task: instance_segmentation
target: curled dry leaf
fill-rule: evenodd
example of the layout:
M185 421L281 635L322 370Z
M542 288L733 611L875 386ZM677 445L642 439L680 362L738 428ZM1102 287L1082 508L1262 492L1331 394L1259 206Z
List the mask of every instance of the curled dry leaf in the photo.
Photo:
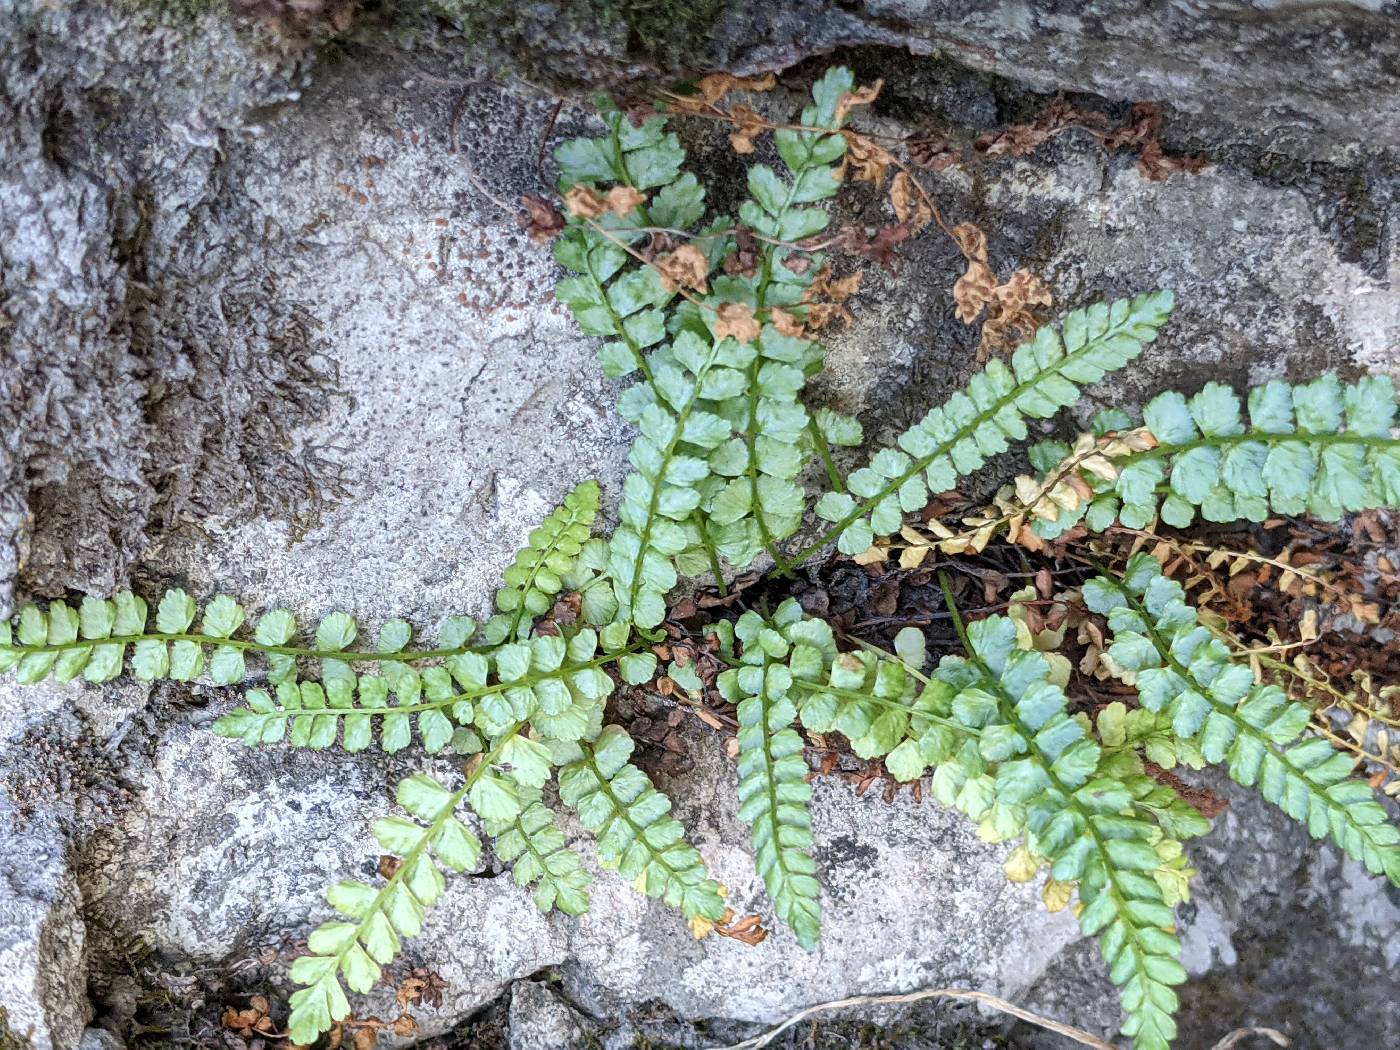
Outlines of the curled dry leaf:
M952 237L962 253L969 261L976 260L986 262L988 258L987 240L984 232L977 225L970 223L961 223L952 228Z
M865 136L848 129L842 132L847 141L847 152L837 172L838 178L845 179L848 175L853 181L870 183L878 187L882 186L891 167L897 163L893 154Z
M962 159L960 150L952 143L945 139L908 139L906 145L910 160L916 167L933 172L943 171L959 163Z
M750 344L756 341L761 331L760 326L754 315L753 308L745 303L725 303L719 307L717 320L711 326L716 339L732 337L739 343Z
M275 1030L275 1025L270 1016L270 1005L268 1000L259 994L250 997L248 1007L241 1010L229 1008L224 1011L220 1019L221 1026L228 1030L237 1032L246 1037L266 1034Z
M770 312L770 319L777 331L784 336L800 338L804 336L805 330L803 323L792 313L781 308L772 308Z
M996 277L984 261L977 259L970 259L966 271L955 283L953 291L954 299L957 306L957 316L965 325L974 322L987 304L991 303L998 284Z
M645 194L630 186L618 185L610 189L607 193L605 199L607 210L619 217L624 217L628 215L646 202Z
M702 251L693 245L686 244L665 255L659 257L655 264L661 275L666 289L672 291L680 287L693 288L703 293L708 292L708 260Z
M1200 155L1170 155L1165 152L1159 142L1154 140L1145 145L1139 155L1137 167L1140 173L1146 178L1153 181L1165 181L1172 173L1180 171L1189 174L1198 174L1210 165L1205 157Z
M933 221L933 212L911 177L903 170L896 174L889 191L889 198L897 217L902 225L909 226L917 233Z
M836 124L841 125L854 107L873 103L878 96L883 86L883 80L876 80L873 84L860 86L851 91L845 92L839 100L836 109Z
M768 931L761 923L759 916L751 915L736 918L730 908L726 910L720 924L714 927L714 932L718 935L739 941L751 947L761 944L768 937Z
M571 214L584 219L598 219L608 210L607 200L590 187L580 183L568 189L564 197L565 204Z
M1098 127L1106 125L1107 119L1101 112L1077 110L1062 96L1057 96L1032 124L1013 125L1000 132L989 133L978 138L974 144L975 149L988 155L1024 156L1030 154L1050 138L1074 127Z
M765 92L774 88L777 82L776 75L770 72L758 77L739 77L726 73L721 72L708 74L700 80L698 86L700 94L708 104L714 105L723 99L730 91L739 90L757 92Z
M736 124L736 129L729 137L731 145L735 152L742 155L752 154L754 150L754 140L766 130L769 125L750 107L743 104L736 104L729 109L727 116Z
M1053 298L1049 290L1036 276L1026 269L1016 270L1010 279L993 290L992 297L978 350L978 361L985 361L993 352L1011 349L1034 334L1042 319L1034 308L1051 306Z
M834 279L829 265L824 265L804 292L803 302L807 304L806 327L814 331L819 331L839 323L847 327L855 321L850 309L842 304L859 290L863 271L856 271L844 278Z
M565 228L566 220L554 205L536 196L526 194L521 196L521 203L526 214L520 219L533 243L542 245L547 243Z
M863 271L858 270L843 278L833 278L829 264L823 266L804 293L804 301L823 299L835 302L844 302L859 291L863 277Z
M1121 126L1106 134L1103 139L1104 146L1110 150L1126 147L1142 147L1156 140L1164 122L1160 109L1155 103L1143 102L1133 106L1125 123Z

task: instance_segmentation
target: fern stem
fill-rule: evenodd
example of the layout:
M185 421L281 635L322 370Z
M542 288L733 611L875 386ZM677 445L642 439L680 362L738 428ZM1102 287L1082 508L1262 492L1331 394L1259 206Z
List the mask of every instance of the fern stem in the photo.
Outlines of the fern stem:
M983 426L990 423L1001 410L1013 405L1025 393L1045 381L1046 375L1063 373L1066 367L1101 350L1103 343L1117 334L1120 326L1110 328L1097 338L1088 340L1077 350L1068 352L1052 366L1015 385L1008 393L994 401L927 455L914 458L910 467L889 482L871 497L857 502L855 508L825 531L822 535L789 559L779 559L769 576L785 577L791 575L791 570L819 551L882 500L896 492L905 482L927 468L941 456L947 455L954 446L965 439L970 438Z
M827 441L815 416L809 413L807 428L813 439L814 445L824 464L831 486L832 491L839 492L846 491L844 480L836 466Z
M705 518L698 509L691 514L693 522L696 526L708 557L718 593L721 598L727 596L728 590L724 578L718 553L709 535Z
M939 716L869 693L864 693L794 678L791 688L801 688L810 693L833 696L865 703L871 703L925 719L931 722L943 725L960 733L973 736L981 736L981 730L966 726L956 721Z
M473 652L487 652L491 646L467 646L430 650L387 652L348 650L318 650L262 644L256 641L185 633L147 633L136 635L114 636L97 639L77 639L70 642L39 646L8 645L0 644L0 651L24 654L51 653L96 646L133 644L143 641L176 642L191 642L196 644L313 659L333 659L351 663L362 662L414 662L455 656Z
M336 962L332 972L342 969L345 956L355 947L366 934L370 923L379 913L392 892L415 867L415 863L428 847L432 840L466 797L481 775L497 761L506 743L518 733L525 723L516 723L499 737L494 747L467 775L463 785L449 797L409 851L400 858L400 863L374 898L357 925L355 935L335 957Z
M438 700L416 704L387 707L368 707L297 709L282 709L288 718L310 715L320 716L383 715L409 714L443 709L462 701L473 700L521 688L529 688L546 681L574 674L580 671L602 667L642 648L644 643L635 639L624 649L609 653L582 664L565 664L552 671L524 677L510 682L500 682L474 690L460 693Z

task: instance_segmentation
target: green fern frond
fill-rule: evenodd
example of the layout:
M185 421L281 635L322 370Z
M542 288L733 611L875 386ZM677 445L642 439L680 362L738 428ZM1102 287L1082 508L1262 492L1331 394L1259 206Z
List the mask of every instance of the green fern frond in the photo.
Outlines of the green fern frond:
M1155 846L1162 836L1149 810L1135 804L1134 793L1118 779L1083 722L1067 715L1065 692L1050 681L1050 666L1042 654L1017 648L1016 626L1009 618L993 616L963 627L946 580L942 580L945 598L969 657L944 657L935 675L958 690L952 702L953 718L978 732L975 755L967 745L936 770L934 793L981 822L984 837L1007 840L1024 833L1030 854L1049 859L1054 880L1078 883L1081 928L1087 936L1097 936L1127 1017L1123 1030L1141 1050L1166 1050L1177 1031L1173 1016L1179 1004L1173 986L1185 980L1173 913L1154 874L1163 862Z
M1350 778L1353 760L1323 738L1305 736L1312 714L1306 706L1290 700L1276 685L1257 685L1248 666L1232 661L1227 647L1202 625L1179 584L1163 575L1159 561L1144 552L1131 558L1121 584L1103 576L1087 582L1083 592L1090 609L1107 616L1115 639L1107 654L1117 669L1131 677L1145 708L1169 716L1176 737L1196 742L1206 762L1227 762L1230 777L1246 787L1257 787L1263 797L1306 826L1314 838L1328 837L1370 871L1400 885L1400 830L1388 822L1385 811L1367 784Z
M1159 515L1166 524L1185 528L1198 514L1207 521L1263 520L1273 515L1311 515L1333 521L1344 513L1400 504L1400 439L1391 436L1396 422L1395 388L1390 377L1370 376L1345 386L1331 374L1297 387L1275 380L1249 390L1244 407L1231 388L1211 382L1190 398L1173 391L1160 394L1144 407L1143 420L1160 445L1117 458L1118 478L1085 477L1096 495L1090 504L1036 528L1048 538L1063 532L1082 518L1091 530L1099 531L1120 520L1129 527L1144 528Z
M780 628L800 620L803 614L795 601L789 600L779 607L770 627L757 612L746 612L735 626L735 634L743 644L743 666L723 672L716 683L722 695L737 704L739 757L738 761L740 818L750 825L757 866L779 918L788 924L804 948L814 951L820 935L821 911L815 861L810 854L813 841L808 804L812 794L802 739L793 727L797 712L789 694L793 675L785 664L791 649Z
M590 896L588 890L592 877L583 867L579 856L568 848L564 835L555 822L553 813L542 804L539 788L522 788L519 792L524 809L510 819L484 821L485 830L492 838L494 852L498 859L511 864L514 881L524 887L534 886L532 899L540 911L547 913L556 907L569 915L582 915L590 908Z
M796 480L812 454L809 414L799 397L808 376L819 369L825 351L814 341L783 335L766 325L736 396L717 409L732 422L737 435L710 458L716 477L701 508L718 527L714 539L718 552L739 568L747 567L764 548L776 555L775 544L798 531L806 508L806 495ZM804 257L802 268L786 264L801 254L774 241L794 242L816 235L829 225L829 213L812 205L833 197L841 186L837 164L845 156L846 140L836 132L843 120L841 100L855 85L849 69L831 69L813 87L813 102L801 114L804 127L830 129L831 133L779 129L774 140L791 176L785 179L764 163L750 167L748 177L749 198L739 208L740 220L764 239L753 277L732 276L715 280L714 298L750 304L759 318L777 306L804 317L803 297L822 261L819 256Z
M589 334L614 338L599 351L606 373L618 377L640 371L643 380L623 393L619 412L642 431L630 457L635 471L624 484L623 525L614 535L609 565L620 615L645 628L655 627L664 614L664 593L675 585L677 565L687 572L720 571L720 557L741 568L799 528L806 498L796 479L821 439L799 397L807 375L819 369L823 351L817 343L777 332L766 312L779 306L803 315L801 300L816 271L813 258L789 267L793 249L771 242L800 240L826 227L828 215L812 205L833 195L840 183L834 166L846 149L840 134L787 130L776 133L778 149L792 173L788 181L763 164L751 169L750 199L741 207L742 222L764 239L753 276L709 274L734 247L734 233L719 226L691 240L705 271L696 296L666 317L676 292L653 266L628 269L624 244L663 212L668 222L691 227L703 214L703 190L695 183L672 182L627 216L605 215L596 221L574 221L556 245L556 257L577 275L562 281L557 292ZM630 162L631 149L679 152L661 140L660 122L637 129L618 114L606 114L612 135L602 140L575 140L558 151L565 186L611 181L645 190ZM854 84L848 70L833 70L819 81L802 119L836 130L842 118L842 99ZM726 305L749 311L762 328L751 344L713 336Z
M951 488L959 477L978 469L987 459L1027 436L1026 418L1045 418L1078 400L1079 388L1134 360L1166 321L1174 300L1171 291L1160 291L1108 304L1100 304L1066 315L1061 334L1046 326L1013 353L1010 368L995 359L971 380L965 393L959 392L898 438L898 448L885 448L847 479L849 493L829 492L817 503L817 514L833 524L819 539L781 565L786 571L835 538L842 553L855 554L867 549L876 537L897 532L905 514L922 508L930 495Z
M667 339L665 306L676 296L651 265L631 266L625 247L646 236L641 229L655 227L685 231L698 224L704 213L705 190L693 174L679 174L686 155L675 135L665 132L665 117L650 117L637 128L626 115L612 109L602 115L610 133L606 137L571 139L556 149L561 193L580 183L595 187L612 184L645 192L655 190L650 199L623 217L606 211L593 225L574 219L555 243L555 258L575 275L557 283L556 296L571 309L584 332L607 340L598 351L604 373L617 379L641 369L648 380L652 377L643 353ZM709 256L711 267L718 261L721 237L698 240Z
M503 573L504 586L497 591L495 601L501 615L490 619L484 629L488 643L527 637L534 619L550 611L570 575L576 571L576 564L589 538L601 502L601 489L596 481L588 480L576 486L530 535L527 546L518 552L513 563Z
M653 115L637 126L625 113L613 107L604 109L600 114L610 133L605 137L569 139L555 149L554 155L560 166L560 183L563 190L577 184L619 183L641 190L649 190L673 184L680 176L685 154L675 134L666 132L666 117Z
M380 889L356 880L344 880L327 891L327 900L345 918L325 923L311 934L308 944L311 954L297 959L291 969L292 980L304 986L291 996L290 1039L307 1045L351 1013L344 988L365 993L379 981L383 967L400 954L403 938L416 936L421 929L425 909L439 899L446 887L441 868L456 872L472 869L479 863L481 847L477 837L454 813L489 768L489 758L454 792L430 777L418 774L399 783L396 800L415 820L387 816L373 826L381 848L398 859L397 867Z
M886 770L899 781L919 780L928 768L945 760L965 732L948 718L951 690L939 680L926 678L919 673L925 659L922 633L912 627L899 632L896 657L869 650L839 653L829 624L817 619L802 619L784 627L784 636L792 646L788 662L801 725L814 733L840 732L850 740L853 752L865 759L883 758Z
M730 424L704 407L702 393L716 377L738 374L756 354L755 348L728 338L714 342L688 330L678 334L670 348L674 364L659 362L653 370L658 394L636 420L640 432L629 455L635 471L625 479L618 524L610 543L608 568L621 616L643 629L658 626L666 614L665 596L678 582L672 558L697 545L687 527L702 498L698 485L710 472L707 458L730 437Z
M555 759L560 765L558 780L561 800L576 811L584 827L597 835L597 855L603 867L614 870L648 896L662 899L690 920L720 921L725 913L724 895L718 883L709 877L701 854L684 840L684 829L670 813L671 799L656 790L644 772L629 762L635 743L619 726L605 726L594 740L554 746Z
M14 667L20 684L36 684L50 677L63 683L81 677L95 684L121 676L129 656L132 675L141 680L192 681L206 675L216 685L235 685L250 677L245 655L252 652L265 658L267 678L276 683L295 679L298 660L319 661L324 679L352 677L351 663L405 664L452 657L474 651L468 643L476 630L470 620L457 617L445 624L438 649L410 651L402 649L409 639L405 622L391 620L380 634L380 643L375 650L351 650L358 630L353 618L342 612L329 613L317 626L313 648L289 645L296 632L296 620L287 610L273 609L259 618L250 638L237 636L247 625L247 610L227 595L217 595L205 608L201 618L195 601L183 589L166 590L156 610L155 631L149 630L149 609L145 600L124 590L109 600L86 595L76 610L60 599L49 604L47 612L32 604L20 609L15 630L7 623L0 623L0 674Z
M217 720L214 732L255 745L283 742L318 749L339 745L347 751L362 751L372 744L377 723L381 749L393 753L411 744L415 722L420 741L430 754L451 746L461 754L480 751L480 738L494 736L508 726L526 720L546 739L575 740L585 733L593 708L600 708L614 687L606 668L615 664L635 668L634 658L647 659L623 643L626 630L585 628L568 637L537 635L483 652L461 653L420 672L405 665L381 676L279 683L274 696L259 688L246 693L245 704ZM388 704L391 691L397 703Z

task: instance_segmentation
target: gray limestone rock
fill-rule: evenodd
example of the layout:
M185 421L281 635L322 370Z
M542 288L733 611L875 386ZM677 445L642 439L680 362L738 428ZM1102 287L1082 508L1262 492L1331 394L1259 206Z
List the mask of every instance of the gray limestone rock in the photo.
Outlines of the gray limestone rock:
M511 201L541 189L540 149L556 100L460 64L461 38L420 20L411 42L368 15L335 47L318 51L287 31L235 25L222 11L177 15L86 0L72 5L12 4L0 19L0 612L11 598L170 583L295 612L304 623L342 607L371 629L393 615L430 630L447 614L484 611L501 568L529 530L576 481L597 476L615 501L630 437L587 340L550 294L557 268L519 229ZM1138 401L1165 387L1396 366L1400 321L1397 177L1372 157L1396 125L1395 75L1380 4L1310 5L1287 18L1275 4L1168 5L1150 19L1106 2L1069 16L1054 5L775 4L714 5L684 61L603 19L541 45L534 22L570 4L513 8L514 58L553 55L558 75L591 80L693 63L784 64L845 43L901 43L936 59L877 49L849 54L864 77L887 79L875 127L906 135L930 115L970 133L1033 114L1052 88L1097 92L1106 109L1149 96L1176 106L1168 133L1211 156L1205 174L1154 183L1086 137L1065 136L1037 155L929 177L949 216L986 226L999 273L1028 265L1047 278L1060 308L1164 284L1178 291L1178 317L1137 368L1103 385L1097 399ZM8 806L0 896L0 996L12 1032L61 1050L79 1046L94 1010L109 1029L164 1008L192 1041L215 1036L221 1007L257 991L284 1000L287 966L326 911L321 890L340 877L372 877L378 861L366 831L405 772L452 769L425 757L249 751L207 731L233 693L203 686L20 687L0 681L0 769ZM414 1007L424 1039L448 1032L510 989L512 1041L577 1027L621 1037L645 1005L677 1024L767 1025L812 1002L938 983L986 988L1111 1031L1117 1005L1068 915L1043 916L1033 887L1011 887L998 870L1004 852L935 804L858 799L844 783L819 782L814 811L828 920L822 949L809 957L780 929L758 951L714 937L697 943L673 914L598 871L591 916L544 918L493 861L454 882L405 960L445 980L440 1005ZM1288 1023L1329 1046L1363 1013L1369 1046L1396 1043L1384 1005L1397 918L1394 897L1259 807L1239 801L1200 855L1200 891L1187 925L1189 1046L1238 1023ZM852 329L835 337L818 396L863 416L869 438L888 438L975 370L975 333L953 318L954 251L931 235L911 244L898 274L866 281ZM661 784L738 911L768 913L736 813L732 765L711 734L689 739L694 768ZM684 134L718 201L731 201L739 170L719 135L692 128ZM1307 997L1287 995L1324 951L1332 973L1362 972L1369 982L1317 981ZM588 108L566 99L555 133L588 128ZM392 1016L392 990L381 989L363 1009ZM875 216L858 192L842 221ZM772 100L796 101L801 71ZM1272 990L1246 999L1240 974Z

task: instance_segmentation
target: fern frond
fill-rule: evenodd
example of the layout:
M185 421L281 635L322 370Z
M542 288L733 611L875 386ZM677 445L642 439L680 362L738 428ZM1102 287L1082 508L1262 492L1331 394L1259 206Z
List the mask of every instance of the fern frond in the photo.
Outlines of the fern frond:
M847 479L849 493L828 492L817 504L817 514L834 525L808 547L781 565L788 570L835 538L842 553L855 554L867 549L875 537L897 532L905 513L922 508L930 495L951 488L959 477L979 468L987 459L1027 436L1026 418L1045 418L1078 400L1079 388L1132 361L1166 321L1174 300L1171 291L1159 291L1070 313L1063 322L1063 335L1046 326L1014 352L1010 368L995 359L971 380L966 393L959 392L898 438L898 448L885 448Z
M757 612L747 611L734 627L743 648L743 666L723 672L716 683L722 695L737 704L739 757L738 761L740 818L750 825L757 866L779 918L788 924L804 948L814 951L820 935L821 911L815 861L810 854L813 841L808 804L812 794L802 739L793 727L797 711L789 695L793 676L784 663L791 650L780 629L803 618L797 602L788 599L778 610L770 627Z
M650 190L671 184L680 177L685 154L675 134L666 132L666 117L650 116L637 127L625 113L612 106L599 113L610 133L605 137L568 139L555 149L554 155L560 166L560 186L566 190L576 184L620 183L639 190Z
M946 580L941 578L948 607L969 657L944 657L935 675L959 690L952 703L953 718L978 733L975 752L968 744L936 770L934 784L936 796L981 821L984 838L1009 839L1024 833L1030 854L1050 859L1053 880L1078 883L1081 928L1087 936L1097 936L1127 1017L1123 1030L1141 1050L1167 1050L1177 1031L1173 1017L1179 1002L1171 987L1184 981L1174 915L1154 874L1163 861L1153 844L1161 837L1150 811L1135 805L1134 793L1115 777L1102 748L1089 736L1085 723L1067 715L1065 692L1050 681L1050 665L1041 653L1017 648L1016 624L1007 617L993 616L963 627Z
M511 864L513 877L517 884L525 887L534 886L532 899L540 911L547 913L556 907L569 915L581 915L588 911L590 904L589 886L592 880L576 853L569 849L551 811L542 804L539 788L528 788L519 792L524 809L510 819L484 821L485 830L493 839L493 850L498 859Z
M724 896L719 884L709 877L699 852L684 840L684 829L670 813L671 800L654 788L646 774L628 761L635 744L620 726L606 726L594 740L555 746L555 759L561 766L558 779L561 800L576 811L584 827L597 835L597 854L603 867L614 870L648 896L660 898L691 920L721 921L725 912Z
M401 952L402 938L416 936L422 927L424 910L441 896L446 884L440 867L456 873L474 868L479 864L481 846L477 837L454 813L490 767L488 758L454 792L427 775L412 776L398 784L397 801L415 820L388 816L374 824L374 833L384 851L399 859L396 868L380 889L356 880L345 880L328 889L327 900L345 918L324 923L311 934L308 944L311 954L297 959L291 969L292 980L304 986L291 996L290 1039L306 1046L351 1012L345 989L366 993L380 980L381 969Z
M671 559L696 545L687 526L702 497L697 484L709 475L708 457L730 437L729 422L703 407L702 391L717 378L737 374L756 354L754 347L726 338L715 342L688 330L679 333L670 347L673 363L657 363L653 370L658 394L636 420L640 432L629 455L635 471L625 479L618 526L610 542L608 570L612 578L620 615L643 629L658 626L666 614L664 595L677 583L677 574Z
M480 751L480 738L494 736L508 726L526 720L546 739L575 740L587 730L591 710L600 707L613 690L613 681L604 668L617 663L635 675L634 658L640 658L645 671L647 657L622 644L626 632L613 628L601 633L585 628L568 637L538 635L483 652L461 653L421 672L403 665L390 674L331 679L324 682L281 682L273 695L262 689L248 690L244 705L217 720L214 732L255 745L283 742L319 750L337 744L349 752L364 750L372 744L376 723L383 751L398 751L412 742L414 722L423 747L431 754L452 745L460 754ZM397 703L388 704L391 691Z
M1210 382L1191 398L1171 390L1156 397L1143 408L1144 424L1159 443L1155 448L1130 452L1116 459L1117 477L1085 477L1095 495L1092 501L1052 523L1038 523L1036 530L1049 537L1061 533L1082 518L1091 530L1102 530L1120 519L1128 527L1143 528L1159 515L1167 524L1185 528L1198 514L1207 521L1264 520L1272 515L1311 515L1333 521L1344 513L1400 504L1400 438L1391 436L1396 423L1395 386L1388 376L1371 376L1345 386L1331 374L1297 387L1275 379L1248 391L1245 407L1230 387Z
M924 659L923 634L914 628L900 632L895 658L869 649L839 653L830 626L820 619L801 619L784 627L784 636L792 647L787 664L793 680L789 689L795 699L802 727L813 733L840 732L851 741L852 750L863 759L883 758L886 770L899 781L919 780L928 768L942 762L965 734L961 726L948 719L952 691L942 682L919 675Z
M704 214L705 189L692 174L679 175L686 156L675 135L665 132L665 117L650 117L638 129L625 114L612 110L601 114L610 133L605 137L568 140L554 151L561 168L560 193L580 184L596 187L609 183L641 192L656 190L652 197L623 216L608 210L593 224L574 218L555 244L555 259L576 275L557 283L556 296L571 309L584 333L609 340L599 348L599 358L606 375L617 379L641 369L648 379L652 378L643 352L666 339L664 306L674 298L676 290L667 288L656 269L648 265L630 267L626 247L645 236L640 229L654 227L685 230L697 224ZM708 250L710 267L718 261L719 238L701 242Z
M1400 886L1400 830L1387 821L1385 810L1367 784L1350 778L1353 760L1321 738L1305 736L1312 712L1304 705L1291 700L1275 685L1257 685L1249 666L1232 661L1228 649L1202 625L1177 582L1163 575L1159 561L1143 552L1130 559L1122 583L1102 576L1088 582L1083 591L1089 608L1107 616L1115 639L1107 654L1117 669L1131 677L1145 708L1166 713L1178 738L1196 742L1206 762L1228 762L1229 776L1245 787L1257 787L1263 797L1306 826L1314 838L1328 837L1373 873L1383 875Z
M588 480L576 486L530 535L527 546L518 552L513 563L503 573L504 586L496 592L495 603L501 615L488 620L485 629L486 640L491 643L528 636L534 619L550 611L588 540L600 506L601 489L596 481Z
M46 611L33 604L21 608L14 632L9 623L0 623L0 674L13 668L21 684L36 684L50 677L65 683L80 676L92 683L108 682L122 674L129 655L132 675L141 680L192 681L205 674L216 685L234 685L249 677L246 653L260 654L266 661L266 676L275 683L295 679L298 660L319 661L324 679L352 677L351 663L407 664L451 657L471 652L475 625L464 618L454 618L445 624L438 649L405 651L409 636L406 622L395 620L385 625L375 650L351 650L359 631L352 617L342 612L329 613L317 626L313 648L289 645L296 632L296 620L287 610L275 609L260 616L250 638L236 636L247 624L247 611L228 595L218 595L207 604L201 618L195 601L182 589L166 590L156 610L155 631L149 630L149 609L145 600L125 590L108 600L86 595L76 611L61 599L50 603Z
M711 465L718 477L701 508L718 527L714 538L718 551L738 568L747 567L764 548L776 554L775 544L798 531L806 506L805 493L796 480L813 452L808 439L811 420L799 397L808 376L819 369L825 351L814 341L780 333L771 324L765 326L736 398L718 408L733 424L737 435L712 457ZM813 86L813 102L802 113L803 126L830 129L831 133L781 129L774 134L779 152L791 175L785 179L766 164L753 165L748 172L749 199L740 206L740 220L764 239L754 276L716 279L714 297L751 305L760 319L773 307L789 309L799 318L806 314L802 299L820 265L820 257L804 258L804 267L791 268L786 264L798 253L773 241L795 242L822 232L830 222L826 210L810 206L834 196L842 184L836 165L845 156L846 140L836 132L845 119L841 101L855 85L849 69L831 69Z

